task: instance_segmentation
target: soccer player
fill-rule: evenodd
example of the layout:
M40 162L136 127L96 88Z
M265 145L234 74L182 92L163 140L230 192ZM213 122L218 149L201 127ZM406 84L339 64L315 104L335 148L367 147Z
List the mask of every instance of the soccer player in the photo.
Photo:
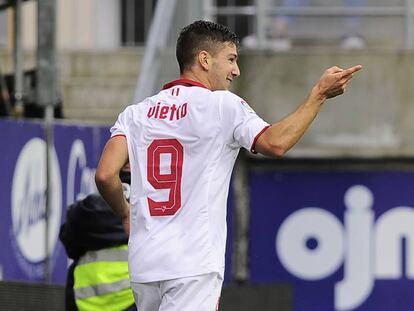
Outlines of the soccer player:
M161 310L215 311L217 307L223 280L226 233L226 204L230 179L235 160L241 147L270 156L279 157L285 154L302 136L327 99L343 93L353 74L361 69L360 65L347 69L332 67L325 71L304 102L290 115L273 125L269 125L258 116L243 99L228 91L234 79L241 74L237 63L239 40L236 35L224 26L206 21L196 21L183 29L177 41L176 54L180 69L180 79L167 83L159 93L125 109L111 129L111 137L105 147L96 171L96 182L100 193L117 214L122 218L125 230L130 233L129 242L129 274L138 310L152 311ZM131 183L130 208L124 198L118 172L128 160L131 168Z

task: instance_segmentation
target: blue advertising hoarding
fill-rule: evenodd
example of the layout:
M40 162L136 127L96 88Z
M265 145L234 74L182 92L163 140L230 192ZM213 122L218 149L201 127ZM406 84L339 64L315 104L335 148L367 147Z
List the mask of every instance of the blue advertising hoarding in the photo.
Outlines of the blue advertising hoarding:
M292 171L256 171L251 172L249 180L251 188L250 197L251 204L250 245L249 255L251 281L256 284L280 282L292 283L295 311L366 310L412 310L414 303L412 292L414 282L414 172L372 171L308 171L304 172Z
M46 252L50 254L49 264L50 279L51 283L64 283L66 279L67 259L65 252L58 238L60 224L65 221L66 207L75 201L83 198L88 194L96 191L94 180L94 174L97 163L104 144L109 136L108 127L79 125L54 124L54 147L51 158L51 209L48 216L49 224L49 235L47 243L45 238L46 224L45 198L46 182L46 145L43 124L40 122L28 121L0 120L0 131L6 139L0 154L1 185L0 190L0 230L2 249L0 253L0 278L6 280L20 280L38 282L43 280L44 276Z
M66 209L72 203L83 198L87 195L97 191L94 180L95 170L104 146L110 135L109 128L104 126L56 123L54 127L54 146L51 162L52 171L51 182L51 210L48 217L49 221L49 233L48 242L45 241L46 222L45 201L46 179L46 144L43 123L31 121L0 120L0 131L7 140L0 153L0 233L2 249L0 253L0 280L13 280L37 282L42 282L44 278L46 251L46 242L48 245L50 282L60 284L65 283L68 263L65 251L58 238L59 228L66 218ZM232 195L230 191L228 206L228 214L229 230L226 259L225 284L231 279L231 265L233 205Z
M353 310L411 310L414 302L412 293L414 274L414 172L367 170L338 171L277 171L253 170L249 174L251 219L249 234L250 243L249 254L250 281L255 284L287 282L293 285L294 311ZM0 130L6 139L0 154L0 231L2 246L0 254L0 279L42 282L46 249L44 238L45 226L45 146L43 124L38 122L0 120ZM94 173L101 151L109 136L108 127L78 125L56 124L54 128L54 150L52 158L52 209L48 217L50 222L48 248L50 259L51 282L64 284L66 277L67 259L63 248L57 236L60 225L65 219L66 206L96 190L93 180ZM229 231L226 260L226 284L231 280L231 247L233 243L233 196L230 190L228 215Z

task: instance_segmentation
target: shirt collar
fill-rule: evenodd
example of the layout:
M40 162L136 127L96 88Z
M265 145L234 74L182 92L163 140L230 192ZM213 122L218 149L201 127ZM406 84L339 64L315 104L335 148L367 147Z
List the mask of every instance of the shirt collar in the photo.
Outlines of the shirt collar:
M173 81L172 81L164 85L162 89L164 89L162 90L168 89L174 86L180 85L192 87L190 86L196 86L204 88L208 88L206 86L199 82L187 79L178 79Z

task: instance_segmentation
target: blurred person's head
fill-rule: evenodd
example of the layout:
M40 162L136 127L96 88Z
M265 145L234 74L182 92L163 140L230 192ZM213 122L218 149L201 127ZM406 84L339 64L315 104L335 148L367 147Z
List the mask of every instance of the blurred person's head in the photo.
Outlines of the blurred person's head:
M240 45L238 36L223 25L207 21L199 20L183 28L177 41L176 52L177 61L178 61L181 75L186 75L189 71L199 80L207 84L207 87L213 90L227 90L234 78L241 75L237 63L237 51Z

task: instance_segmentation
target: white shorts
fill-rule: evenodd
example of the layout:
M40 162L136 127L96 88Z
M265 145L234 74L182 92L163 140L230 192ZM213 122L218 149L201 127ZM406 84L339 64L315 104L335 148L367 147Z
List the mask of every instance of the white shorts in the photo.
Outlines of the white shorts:
M196 276L148 283L137 283L131 282L131 286L134 294L135 303L139 311L214 311L218 310L218 304L221 292L223 280L219 273L210 273Z

